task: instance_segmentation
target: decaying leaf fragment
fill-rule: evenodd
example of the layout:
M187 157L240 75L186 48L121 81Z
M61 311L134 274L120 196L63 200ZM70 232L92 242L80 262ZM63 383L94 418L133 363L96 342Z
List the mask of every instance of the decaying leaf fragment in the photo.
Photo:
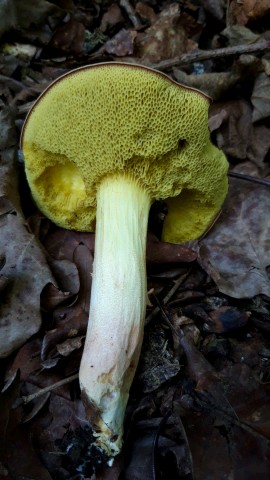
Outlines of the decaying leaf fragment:
M254 88L252 93L251 100L254 108L252 118L254 122L269 117L270 113L270 77L266 73L262 72L263 73L259 74L255 81Z
M268 14L270 11L270 5L269 0L231 0L229 7L229 16L231 20L241 25L245 25L249 22L257 20Z
M5 264L1 272L9 281L9 283L2 293L0 308L0 327L1 331L0 342L0 358L8 355L13 351L24 343L27 339L38 331L41 325L40 302L40 294L44 286L50 282L54 282L43 253L32 234L27 229L20 216L11 214L7 214L0 218L0 228L1 232L0 241L0 250L5 254Z
M230 189L224 211L216 225L208 235L200 242L199 253L199 261L202 266L215 281L220 291L234 298L251 298L260 294L270 295L270 281L267 269L270 264L270 225L266 220L269 216L270 204L270 192L269 188L254 183L241 181L237 179L230 179ZM258 174L254 165L247 163L238 167L236 171L254 176Z
M193 74L189 75L182 71L178 69L174 69L174 74L177 81L181 83L190 87L196 88L201 90L208 95L214 100L218 99L219 97L231 88L238 82L240 78L240 73L231 71L229 72L221 72L205 73L197 75Z
M40 303L40 294L44 286L49 282L55 283L42 251L34 236L29 232L23 216L20 210L20 202L18 193L16 160L15 151L14 116L11 110L4 108L0 116L0 124L2 135L0 135L0 147L2 151L0 158L0 252L1 260L0 280L2 285L0 307L0 358L6 357L39 330L41 324Z
M247 148L248 148L252 133L252 112L250 104L243 99L235 99L237 100L232 100L222 103L216 103L211 107L210 114L210 119L218 114L220 115L220 125L218 125L218 130L216 136L216 141L218 145L224 152L228 156L241 160L245 160L247 156Z
M137 35L135 43L136 47L136 54L139 58L140 63L147 65L155 64L164 59L172 58L195 48L197 45L194 41L188 38L185 28L180 23L180 9L178 4L173 3L166 7L165 7L159 15L156 21L143 33Z

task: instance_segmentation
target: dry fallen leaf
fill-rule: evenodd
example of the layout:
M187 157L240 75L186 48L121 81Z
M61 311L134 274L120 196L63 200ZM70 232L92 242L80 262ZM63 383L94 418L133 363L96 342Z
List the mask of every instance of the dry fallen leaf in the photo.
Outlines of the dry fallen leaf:
M249 22L257 20L262 17L266 15L270 12L270 5L269 0L231 0L229 7L229 16L232 21L241 25L245 25Z
M135 10L139 15L141 19L148 24L152 25L157 20L157 16L153 8L149 5L140 1L136 2Z
M14 404L17 398L19 387L19 376L17 372L13 377L10 382L0 394L0 409L1 413L0 418L0 478L8 480L15 479L26 478L34 480L52 480L50 475L42 464L33 446L31 437L20 425L23 413L21 407L15 407Z
M16 142L16 136L14 127L15 115L15 110L9 107L5 107L1 109L0 114L0 149L3 150L13 146Z
M267 220L270 208L270 191L269 187L236 179L231 179L228 197L222 215L212 230L199 244L198 260L202 266L215 281L220 291L234 298L251 298L262 293L270 297L270 280L266 269L270 264L270 226ZM250 175L258 175L256 167L249 162L238 166L236 171Z
M70 305L60 306L54 311L54 328L46 333L43 340L42 349L42 356L43 360L47 359L50 353L55 354L55 346L64 342L69 338L73 338L72 342L75 342L75 349L79 348L81 340L81 335L85 334L87 325L89 310L89 305L91 286L91 276L93 260L92 254L86 244L80 244L76 246L76 242L73 243L74 249L72 254L74 257L74 262L77 267L80 281L80 289L75 302ZM72 345L69 351L72 352Z
M182 71L178 69L173 69L176 80L180 83L186 85L190 87L196 88L202 91L208 95L214 100L216 100L223 94L235 85L239 81L240 77L240 73L231 71L229 72L222 72L204 73L197 75L189 75Z
M228 39L229 43L230 46L243 45L255 43L255 42L260 40L260 35L257 34L252 31L248 28L242 25L230 25L225 28L222 32L222 36L224 36Z
M226 4L225 0L202 0L202 4L206 11L208 11L212 16L220 21L222 20L225 13L226 5Z
M45 285L50 282L55 283L46 261L44 254L34 235L30 233L21 212L19 199L15 150L13 144L15 136L14 131L14 117L11 110L7 108L2 111L0 119L1 130L5 133L1 138L0 146L2 150L0 164L0 209L1 213L0 222L0 255L2 259L1 266L1 275L4 282L1 294L0 315L0 327L1 331L0 342L0 358L6 357L40 329L41 324L40 301L40 295Z
M264 176L270 174L270 165L268 160L270 149L270 128L263 125L253 125L253 130L251 139L250 144L248 147L247 154L248 159L254 163L258 166L260 171Z
M83 53L83 49L85 38L85 28L83 24L79 22L72 18L68 22L61 25L57 28L48 46L61 52L70 54L79 55Z
M270 77L266 73L262 72L263 73L259 74L255 80L254 86L251 98L252 103L254 108L253 112L252 117L253 122L266 118L270 116Z
M179 4L173 3L163 9L153 24L143 33L138 33L135 43L136 49L135 55L139 58L141 63L148 65L154 64L164 59L169 59L187 52L196 47L197 45L194 41L188 38L186 30L181 23L181 18Z
M14 31L14 29L24 33L24 41L27 36L38 40L38 43L47 44L51 37L53 31L48 27L56 21L56 24L65 16L66 12L71 10L71 5L69 5L67 0L64 8L64 2L60 2L62 7L60 7L52 2L44 0L37 0L34 2L31 0L10 0L6 2L1 1L1 6L0 35L9 30Z
M179 245L166 242L159 241L157 237L151 232L148 233L147 242L146 256L147 266L151 268L155 266L172 264L187 263L193 262L196 258L196 253L190 248L184 245Z
M121 10L117 4L113 3L104 14L102 17L101 21L100 28L99 27L100 32L105 33L109 30L116 27L117 25L122 24L124 23L124 19Z
M151 480L156 478L156 471L160 472L159 478L181 480L192 478L192 460L186 436L183 427L181 419L176 415L172 414L159 418L154 418L144 421L133 422L132 429L129 435L127 448L129 453L123 474L124 480Z
M221 471L223 479L251 480L255 479L255 472L259 472L261 478L268 480L270 454L269 445L269 388L260 381L256 374L261 362L259 356L263 338L254 332L244 340L240 341L235 338L207 337L202 347L204 355L195 347L186 334L182 336L180 342L185 352L187 367L194 382L182 387L182 393L178 389L173 396L175 405L174 410L178 410L182 417L193 458L194 468L194 478L199 480L212 479L219 479Z
M270 148L270 129L264 125L252 123L252 112L250 104L242 100L234 100L236 101L221 103L216 103L210 106L209 123L210 132L215 132L216 136L216 141L219 147L223 149L224 153L236 159L249 160L256 164L263 175L267 175L270 170L268 159Z
M1 232L0 241L0 251L5 253L5 264L0 272L10 281L8 285L2 293L2 301L0 307L0 326L1 330L0 343L0 357L5 357L21 345L29 338L38 331L41 325L40 300L40 294L45 285L50 282L54 284L54 280L47 264L45 257L34 236L28 230L21 217L13 214L6 214L0 218L0 228Z
M215 115L216 115L222 111L222 122L216 134L216 141L219 148L223 150L226 155L233 157L237 159L245 160L247 156L247 150L252 134L251 107L249 103L243 99L234 100L223 103L216 103L210 107L210 118Z
M137 32L132 30L121 29L113 38L107 41L104 45L104 50L108 53L114 55L118 57L122 57L133 54L134 44L134 39L136 38Z

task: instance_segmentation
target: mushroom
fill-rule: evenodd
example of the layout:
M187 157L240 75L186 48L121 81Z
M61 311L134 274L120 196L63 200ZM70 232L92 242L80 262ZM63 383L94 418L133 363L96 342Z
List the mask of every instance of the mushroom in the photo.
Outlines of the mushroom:
M184 199L181 220L184 241L201 233L215 216L227 194L227 162L224 154L211 144L208 127L209 98L199 91L179 85L164 74L143 66L131 64L104 63L76 69L58 79L43 92L27 116L22 133L21 144L24 152L26 175L35 201L40 210L59 226L82 231L96 231L95 250L89 321L79 376L83 401L96 437L96 442L110 456L116 455L121 449L123 433L123 421L130 388L138 362L143 338L146 298L146 268L145 261L146 239L149 208L154 200L177 196ZM195 217L195 227L189 220Z

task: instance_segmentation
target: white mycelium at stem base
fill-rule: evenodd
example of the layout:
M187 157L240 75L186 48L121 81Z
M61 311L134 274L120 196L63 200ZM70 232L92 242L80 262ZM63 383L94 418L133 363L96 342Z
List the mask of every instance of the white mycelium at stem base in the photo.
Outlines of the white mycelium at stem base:
M116 455L121 448L123 429L123 421L130 388L139 358L143 336L146 301L146 276L145 257L147 226L150 203L150 196L132 177L107 177L100 185L97 196L95 255L88 330L80 370L80 383L84 402L88 414L92 421L98 444L110 455Z

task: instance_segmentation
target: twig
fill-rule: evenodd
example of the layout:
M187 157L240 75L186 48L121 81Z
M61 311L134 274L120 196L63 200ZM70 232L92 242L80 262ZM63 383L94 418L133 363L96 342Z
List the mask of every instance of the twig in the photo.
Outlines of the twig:
M20 92L22 90L26 88L26 85L19 81L10 77L0 74L0 83L4 83L12 90L16 92Z
M132 5L130 4L129 0L120 0L119 3L121 7L125 10L130 20L134 27L135 28L141 28L142 26L142 25L136 14L136 13Z
M232 177L237 178L241 180L247 181L260 184L266 186L270 187L270 180L258 178L256 177L243 174L235 172L229 172L229 176Z
M152 461L152 480L157 480L159 477L158 472L158 468L157 468L159 464L158 459L159 461L159 454L158 449L159 445L159 441L162 431L166 425L169 418L172 414L172 412L168 411L164 416L159 424L154 436L152 447L152 455L151 453ZM178 422L182 424L180 417Z
M164 70L171 68L175 66L179 66L196 62L200 62L205 60L221 58L234 55L238 55L252 53L262 52L266 50L270 50L270 41L265 41L252 44L239 45L231 47L222 48L210 50L198 50L194 52L184 54L179 57L177 57L159 62L158 64L151 65L153 69Z
M162 302L164 306L165 305L166 305L171 298L178 289L183 282L189 276L191 269L189 269L188 272L180 276L175 282L173 286L168 293L164 298ZM160 311L160 306L158 306L153 309L151 313L146 317L145 324L146 326Z
M26 404L39 397L40 396L52 391L53 390L73 381L79 378L79 374L75 374L73 375L53 384L27 396L22 396L22 401L23 399L24 404Z
M23 114L28 113L28 112L32 107L34 105L35 101L30 101L32 102L28 102L24 104L20 105L17 107L18 109L19 114Z

